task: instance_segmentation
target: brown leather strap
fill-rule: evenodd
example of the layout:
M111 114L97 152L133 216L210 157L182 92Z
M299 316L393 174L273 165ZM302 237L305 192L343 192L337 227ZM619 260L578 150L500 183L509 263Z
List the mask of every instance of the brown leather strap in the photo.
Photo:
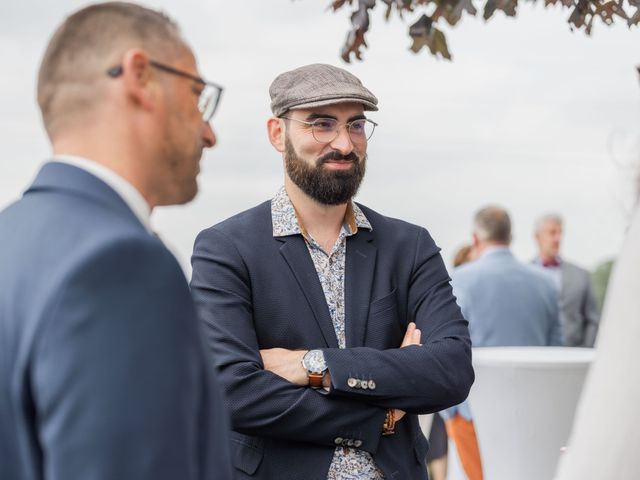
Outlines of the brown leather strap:
M313 373L308 373L309 384L311 388L317 389L322 388L322 386L323 374Z

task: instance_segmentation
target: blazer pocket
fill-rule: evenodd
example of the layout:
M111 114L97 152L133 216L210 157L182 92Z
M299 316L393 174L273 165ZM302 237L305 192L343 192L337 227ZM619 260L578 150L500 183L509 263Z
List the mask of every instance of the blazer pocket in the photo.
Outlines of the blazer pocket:
M264 456L264 444L263 440L234 432L233 431L231 436L233 453L233 464L235 468L249 475L253 475L257 470Z
M371 302L369 309L369 315L371 316L377 313L382 312L388 309L396 306L396 294L397 288L394 288L390 293L386 295Z

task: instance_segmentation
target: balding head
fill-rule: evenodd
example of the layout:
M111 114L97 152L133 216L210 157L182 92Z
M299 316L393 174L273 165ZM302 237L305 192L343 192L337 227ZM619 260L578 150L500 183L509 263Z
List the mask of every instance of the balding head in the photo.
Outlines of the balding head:
M494 206L487 206L478 211L474 217L474 233L479 241L488 244L505 245L509 245L511 241L511 220L506 210L500 207Z
M49 43L40 67L37 92L38 101L42 114L45 128L51 140L62 130L90 119L91 112L104 96L104 87L109 80L106 73L109 68L119 65L125 52L133 48L143 49L153 58L160 60L171 60L185 53L187 48L180 36L177 25L164 14L133 4L118 2L110 2L87 7L73 14L57 29Z

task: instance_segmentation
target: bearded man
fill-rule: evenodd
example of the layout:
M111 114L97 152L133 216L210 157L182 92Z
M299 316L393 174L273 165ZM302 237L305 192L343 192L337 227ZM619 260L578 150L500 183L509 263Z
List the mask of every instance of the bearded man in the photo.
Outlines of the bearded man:
M237 478L284 479L427 479L425 460L428 445L418 425L418 415L437 411L465 400L474 378L468 328L453 295L449 278L437 247L426 229L381 215L352 201L365 174L367 144L376 125L363 112L377 110L377 98L351 73L333 66L313 64L280 74L270 86L272 116L267 122L269 141L282 154L285 168L284 185L272 199L200 233L194 247L192 291L231 411L233 460Z

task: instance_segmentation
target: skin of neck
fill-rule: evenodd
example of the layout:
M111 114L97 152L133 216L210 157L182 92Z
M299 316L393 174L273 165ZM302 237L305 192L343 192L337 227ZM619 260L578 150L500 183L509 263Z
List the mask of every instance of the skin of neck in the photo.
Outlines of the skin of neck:
M481 240L477 234L478 233L473 233L473 247L478 256L483 255L487 250L491 248L502 247L509 247L509 243L500 242L485 240Z
M151 176L152 170L152 161L155 155L149 147L153 145L153 141L144 143L140 139L154 139L153 131L145 126L143 122L137 122L135 117L131 119L125 115L114 117L110 112L102 111L96 113L89 118L78 122L56 135L52 140L53 155L70 155L82 157L95 162L111 170L124 179L137 189L152 210L158 203L158 196L154 190Z
M347 203L336 205L329 205L321 204L301 190L285 172L285 189L290 199L296 210L297 215L307 231L326 251L330 251L338 237L343 224L347 207Z

